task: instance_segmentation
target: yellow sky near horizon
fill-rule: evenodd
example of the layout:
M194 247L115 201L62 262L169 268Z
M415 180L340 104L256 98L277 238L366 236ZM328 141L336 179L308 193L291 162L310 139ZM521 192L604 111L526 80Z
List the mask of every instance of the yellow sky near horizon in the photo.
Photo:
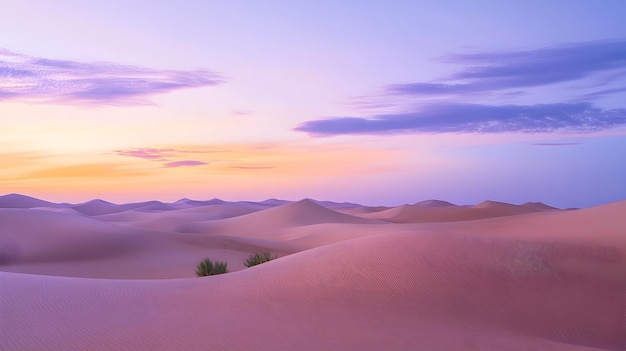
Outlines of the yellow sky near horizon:
M75 152L69 153L36 151L0 152L0 161L12 167L3 167L0 171L0 187L27 194L48 194L55 197L63 193L64 199L84 199L112 194L114 198L122 200L146 199L147 194L175 197L203 192L198 190L211 188L214 193L253 193L257 190L281 188L295 190L313 182L334 183L338 177L355 177L402 171L398 166L405 155L405 150L358 146L347 143L316 143L292 141L265 143L238 143L207 145L166 145L155 148L110 150L106 152ZM185 165L190 161L194 166Z

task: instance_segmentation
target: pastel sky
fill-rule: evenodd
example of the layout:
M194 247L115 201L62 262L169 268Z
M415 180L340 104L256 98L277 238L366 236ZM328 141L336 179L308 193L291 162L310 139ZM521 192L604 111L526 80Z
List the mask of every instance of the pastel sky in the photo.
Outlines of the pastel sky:
M156 199L170 202L179 198L245 200L314 198L377 205L395 205L431 199L447 200L459 204L474 204L486 199L516 203L540 201L559 207L584 207L626 199L626 4L623 0L579 1L454 1L287 1L37 0L0 0L0 194L20 193L55 201L78 202L96 198L122 202Z

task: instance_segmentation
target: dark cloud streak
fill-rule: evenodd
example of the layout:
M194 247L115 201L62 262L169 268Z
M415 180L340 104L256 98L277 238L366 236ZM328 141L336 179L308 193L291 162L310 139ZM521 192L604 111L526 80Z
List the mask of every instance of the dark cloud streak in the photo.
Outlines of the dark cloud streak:
M531 144L534 146L571 146L582 145L582 143L578 142L566 142L562 143L537 143Z
M315 136L325 136L351 134L388 134L411 133L496 133L510 132L533 133L561 131L566 132L596 131L626 125L626 109L603 110L588 103L521 105L505 105L497 106L474 104L443 103L425 106L421 110L409 113L379 115L367 118L355 117L336 117L305 122L294 129Z
M626 69L626 39L577 43L541 48L536 50L448 55L441 60L446 63L460 64L466 67L448 77L432 82L419 82L389 85L385 91L390 94L415 95L439 95L443 94L456 95L498 91L505 89L543 86L582 79L601 72Z

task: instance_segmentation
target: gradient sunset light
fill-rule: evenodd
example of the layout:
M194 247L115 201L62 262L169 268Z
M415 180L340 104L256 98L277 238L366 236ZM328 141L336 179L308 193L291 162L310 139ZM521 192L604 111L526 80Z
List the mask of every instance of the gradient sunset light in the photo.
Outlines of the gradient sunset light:
M557 207L584 207L626 199L626 4L622 1L390 1L186 1L0 1L0 194L19 193L55 201L84 201L95 198L121 202L155 199L173 201L183 197L249 200L310 198L378 205L395 205L439 198L459 204L473 204L487 199L516 203L538 200Z

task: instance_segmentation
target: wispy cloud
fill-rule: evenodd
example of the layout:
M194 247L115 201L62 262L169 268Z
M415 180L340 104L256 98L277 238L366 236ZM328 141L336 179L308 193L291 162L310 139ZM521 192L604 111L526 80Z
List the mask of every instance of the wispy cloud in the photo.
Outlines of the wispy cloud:
M235 169L254 170L273 169L277 167L269 166L233 166L229 168Z
M593 99L613 94L624 93L626 92L626 87L619 87L621 88L602 89L604 90L595 91L591 93L584 94L578 97L576 100L586 100Z
M249 116L253 114L255 112L248 110L233 110L232 113L233 115L238 116Z
M133 105L150 103L151 96L186 88L195 88L216 85L225 82L218 74L205 70L184 71L180 70L161 70L135 66L117 64L109 62L83 62L67 60L58 60L28 56L0 48L0 100L17 100L61 104L96 105Z
M161 160L177 151L173 149L167 149L145 148L135 148L137 149L132 149L118 150L114 151L117 155L135 157L139 158L157 160Z
M534 133L559 131L570 132L596 131L626 125L626 109L615 109L607 110L595 107L588 103L521 105L507 105L497 106L474 104L443 103L424 106L420 109L409 113L378 115L365 118L359 117L337 117L304 122L294 130L308 133L314 136L326 136L348 134L394 134L411 132L418 133L492 133L511 132Z
M453 74L433 82L418 82L390 85L385 89L389 94L421 95L460 95L487 92L499 92L505 89L514 89L541 86L583 79L598 73L610 71L626 71L626 39L577 43L553 46L533 50L502 52L493 52L449 55L442 58L441 62L464 65L465 67Z
M190 160L184 160L182 161L178 161L168 162L164 164L164 167L169 168L177 167L196 166L204 165L208 164L208 163L200 161Z
M571 146L582 145L582 143L578 142L565 142L561 143L537 143L531 144L534 146Z
M571 133L603 130L626 125L626 108L601 108L589 102L593 99L626 91L620 82L626 75L626 39L577 43L552 46L533 50L454 54L443 57L440 61L445 64L457 64L463 66L457 72L437 80L388 85L384 87L382 95L362 96L354 101L355 107L365 107L365 116L351 116L327 117L302 123L294 129L315 136L324 136L356 134L445 133L492 133L515 132L523 133L564 132ZM577 87L570 87L576 96L564 102L505 104L476 103L476 97L494 97L505 98L510 101L520 97L527 97L528 89L566 82L576 82ZM593 84L582 80L592 78Z
M163 167L170 168L174 167L193 166L203 165L209 163L203 161L191 160L175 161L171 160L184 155L196 153L205 153L203 152L184 150L180 150L172 148L135 148L133 149L127 149L115 150L114 153L121 156L125 156L139 158L156 161L163 162Z

